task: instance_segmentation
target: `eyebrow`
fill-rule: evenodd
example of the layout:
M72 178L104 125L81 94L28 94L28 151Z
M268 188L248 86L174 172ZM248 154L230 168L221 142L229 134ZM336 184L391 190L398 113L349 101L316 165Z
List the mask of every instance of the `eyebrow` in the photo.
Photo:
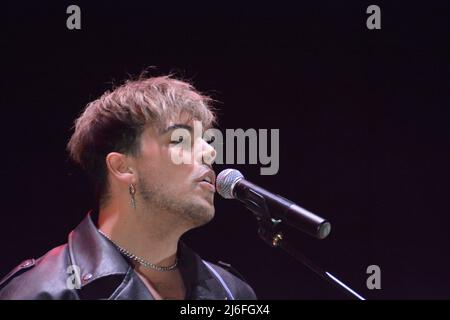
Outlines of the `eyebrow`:
M170 131L172 131L178 129L185 129L191 132L193 131L193 128L191 126L184 124L174 124L162 130L161 134L164 134Z

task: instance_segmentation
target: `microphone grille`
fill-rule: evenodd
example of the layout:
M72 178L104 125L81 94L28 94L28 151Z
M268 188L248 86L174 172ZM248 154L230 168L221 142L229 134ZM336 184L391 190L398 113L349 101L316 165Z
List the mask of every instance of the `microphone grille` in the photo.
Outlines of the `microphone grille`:
M226 169L222 171L221 171L217 177L216 182L216 188L218 193L223 197L227 199L232 199L234 198L233 191L234 184L238 181L243 178L243 176L241 172L237 170L233 169Z

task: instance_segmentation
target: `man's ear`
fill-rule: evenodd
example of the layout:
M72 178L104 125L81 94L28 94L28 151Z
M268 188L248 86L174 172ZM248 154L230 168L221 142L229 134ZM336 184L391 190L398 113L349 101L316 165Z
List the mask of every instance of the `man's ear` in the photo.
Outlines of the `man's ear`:
M110 152L106 157L106 164L109 172L117 179L127 184L130 184L134 182L134 172L130 165L130 158L125 155L121 153L115 152Z

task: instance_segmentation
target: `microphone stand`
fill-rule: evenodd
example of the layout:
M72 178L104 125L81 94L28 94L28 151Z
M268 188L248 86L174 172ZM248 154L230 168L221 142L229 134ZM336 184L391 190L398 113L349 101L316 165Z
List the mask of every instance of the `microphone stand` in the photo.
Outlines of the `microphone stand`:
M304 255L294 246L289 243L288 239L286 239L280 227L282 220L277 220L272 218L264 197L252 190L247 190L247 195L246 200L242 201L247 208L254 213L258 224L258 234L266 243L272 247L277 247L283 250L300 262L323 279L332 284L340 290L350 298L356 300L365 300L365 298L363 297L330 273L312 261Z

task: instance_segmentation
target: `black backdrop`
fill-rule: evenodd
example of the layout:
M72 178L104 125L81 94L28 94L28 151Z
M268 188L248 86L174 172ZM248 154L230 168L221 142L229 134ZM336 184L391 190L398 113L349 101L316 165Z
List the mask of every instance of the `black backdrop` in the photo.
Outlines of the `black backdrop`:
M39 2L22 3L2 2L2 74L1 115L2 123L0 255L0 274L4 274L25 258L38 257L54 246L64 243L68 232L78 224L92 204L91 189L85 176L69 162L65 148L73 121L86 104L117 83L149 66L157 66L156 74L173 72L194 82L196 87L220 100L220 128L280 128L280 171L274 176L259 176L259 165L235 166L251 180L329 219L334 227L327 240L318 241L301 234L296 239L305 253L369 299L449 298L448 214L449 145L449 13L444 1L396 2L364 2L309 1L296 3L243 4L219 2L212 4L162 3L154 1L114 3L110 1ZM253 216L237 203L216 198L216 219L205 227L188 233L185 238L205 259L228 261L243 273L260 298L287 299L338 299L344 296L290 257L267 246L258 238ZM66 7L71 4L79 4L82 14L82 30L71 31L66 28ZM378 3L382 13L382 30L369 31L366 27L366 7ZM366 267L372 264L381 266L381 290L367 290L366 285ZM217 172L226 166L217 166Z

